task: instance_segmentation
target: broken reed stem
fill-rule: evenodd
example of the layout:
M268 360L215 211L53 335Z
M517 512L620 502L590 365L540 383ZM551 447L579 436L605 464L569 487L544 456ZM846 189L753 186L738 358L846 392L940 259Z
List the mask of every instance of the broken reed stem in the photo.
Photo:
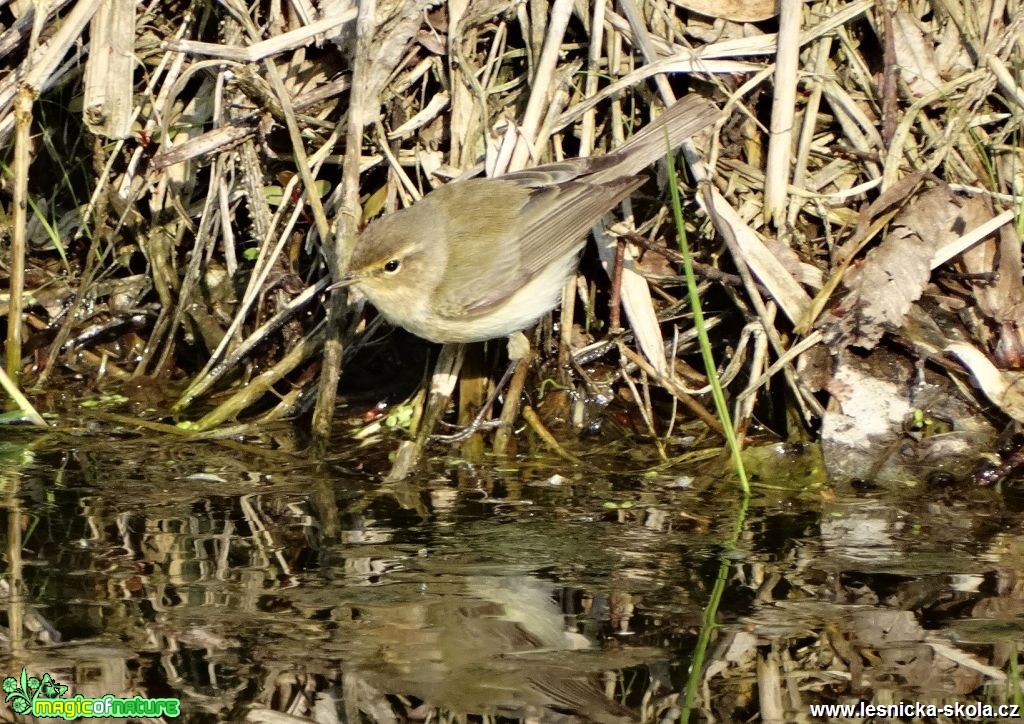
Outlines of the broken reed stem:
M35 409L29 401L20 390L14 381L7 374L0 366L0 385L26 417L33 424L42 427L47 427L47 423Z
M624 239L618 238L616 244L611 281L611 292L609 304L610 321L609 326L609 332L612 336L621 332L621 292L623 269L626 245Z
M534 357L534 353L532 350L517 361L514 373L510 382L500 417L501 424L495 434L493 449L496 455L503 456L507 454L513 427L518 416L520 399L522 395L530 365Z
M10 295L6 344L6 371L15 386L19 385L21 370L21 343L23 319L27 232L28 183L31 162L30 153L30 130L36 93L29 85L21 84L14 101L15 129L15 145L14 178L10 275Z
M803 3L799 0L780 0L779 34L776 50L776 68L774 78L774 93L766 170L763 208L765 218L773 223L780 230L784 228L788 181L791 177L790 163L792 155L794 127L800 46L799 37Z
M724 435L724 431L717 417L695 398L683 390L680 385L673 380L658 373L646 359L624 345L620 348L627 358L646 373L712 429L721 435Z
M252 380L227 400L194 424L194 429L201 431L208 430L229 420L234 420L243 411L261 399L263 395L271 391L274 385L323 347L327 335L326 324L322 322L317 328L297 345L290 349L275 365Z
M181 396L172 409L176 412L183 411L200 395L206 392L220 379L237 365L273 332L277 330L300 311L317 295L321 293L328 284L329 280L325 278L305 290L281 309L272 317L251 333L231 351L221 364L212 365L208 374L200 374Z
M541 439L558 455L568 461L574 464L580 465L584 464L583 460L574 455L564 448L544 425L534 410L529 406L524 406L522 410L522 415L528 424Z
M392 482L403 480L413 472L429 441L432 433L446 409L465 359L465 345L460 343L449 343L442 346L430 378L429 394L420 396L417 407L422 410L415 413L412 431L415 436L413 440L403 441L396 452L393 466L383 481Z
M363 129L368 116L367 107L372 101L379 110L378 98L367 98L370 56L369 47L376 31L376 2L367 0L359 5L356 22L357 28L356 56L353 69L353 79L347 116L345 159L343 168L340 211L333 237L324 237L322 241L329 272L334 279L339 278L344 257L356 236L361 217L359 179ZM311 426L315 449L324 450L330 438L344 351L340 322L347 310L347 290L339 289L329 295L327 307L327 336L324 347L318 393Z

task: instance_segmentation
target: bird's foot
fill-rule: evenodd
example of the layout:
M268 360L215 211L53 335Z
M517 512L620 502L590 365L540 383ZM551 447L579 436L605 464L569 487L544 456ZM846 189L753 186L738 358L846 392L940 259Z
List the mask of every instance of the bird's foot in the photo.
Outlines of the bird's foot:
M446 443L450 444L463 442L471 437L478 432L495 429L501 427L502 423L500 420L492 420L486 421L482 419L482 415L478 415L469 425L461 428L458 426L442 422L442 423L459 431L449 434L434 434L430 436L431 441Z

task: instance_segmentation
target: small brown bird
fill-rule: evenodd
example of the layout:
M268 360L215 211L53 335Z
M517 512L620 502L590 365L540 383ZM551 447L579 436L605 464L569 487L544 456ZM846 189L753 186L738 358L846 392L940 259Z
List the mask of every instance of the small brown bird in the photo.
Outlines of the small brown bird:
M637 173L719 118L719 110L709 101L693 94L678 102L620 148L604 156L571 159L491 178L470 180L444 185L408 208L375 220L361 233L350 256L344 277L330 288L355 285L389 321L433 342L470 342L498 338L525 329L558 304L562 287L575 268L588 231L600 218L647 180Z

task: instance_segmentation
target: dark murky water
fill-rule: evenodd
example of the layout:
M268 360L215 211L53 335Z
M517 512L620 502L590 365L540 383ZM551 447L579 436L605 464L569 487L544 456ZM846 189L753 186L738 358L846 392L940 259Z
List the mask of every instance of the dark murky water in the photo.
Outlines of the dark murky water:
M810 713L812 703L1013 704L1019 651L1024 638L1021 515L998 490L906 488L857 492L762 480L733 545L729 545L739 507L735 488L683 468L662 474L594 473L555 460L486 466L436 461L430 474L407 484L389 486L343 462L319 473L306 461L237 447L149 438L7 436L0 451L4 559L1 675L48 674L82 695L178 697L186 721L267 721L370 722L498 720L585 721L676 720L713 583L724 570L725 588L701 674L694 718L739 721L777 714L784 721L858 720ZM951 708L949 714L900 721L967 721ZM4 704L0 721L16 720Z

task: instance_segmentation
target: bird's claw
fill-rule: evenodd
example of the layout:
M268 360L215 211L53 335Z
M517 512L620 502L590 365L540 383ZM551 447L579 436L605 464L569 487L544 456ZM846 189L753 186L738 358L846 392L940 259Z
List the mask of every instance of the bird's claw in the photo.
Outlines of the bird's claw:
M431 441L451 444L463 442L476 433L482 431L496 429L503 425L502 421L498 420L485 421L481 420L474 420L471 424L459 429L455 433L444 435L438 434L434 434L429 437ZM459 426L449 425L451 427L457 427Z

